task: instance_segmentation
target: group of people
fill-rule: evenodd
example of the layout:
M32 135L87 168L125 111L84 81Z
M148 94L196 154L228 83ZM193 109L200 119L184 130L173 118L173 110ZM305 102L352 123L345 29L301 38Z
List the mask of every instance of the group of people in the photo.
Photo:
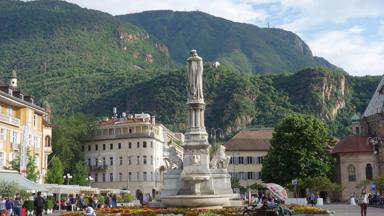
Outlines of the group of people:
M15 196L8 196L4 195L0 196L0 215L3 216L23 216L23 211L22 213L24 201L18 192ZM34 210L36 215L38 216L42 216L43 210L45 205L45 201L42 197L40 192L38 192L34 200Z
M151 197L150 193L143 194L143 192L139 189L137 190L136 191L136 200L139 200L141 206L145 206L143 205L146 204L152 201L152 197Z
M22 212L23 204L24 202L20 195L21 194L16 194L16 196L10 196L2 195L0 198L0 207L1 215L12 216L21 216Z

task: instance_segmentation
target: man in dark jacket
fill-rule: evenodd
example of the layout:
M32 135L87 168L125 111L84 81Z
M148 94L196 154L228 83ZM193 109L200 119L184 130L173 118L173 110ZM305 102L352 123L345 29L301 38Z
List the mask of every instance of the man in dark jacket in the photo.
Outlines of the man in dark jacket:
M36 216L42 216L43 210L45 205L45 201L43 197L41 197L41 192L39 192L38 191L37 196L34 201L34 205L36 213Z

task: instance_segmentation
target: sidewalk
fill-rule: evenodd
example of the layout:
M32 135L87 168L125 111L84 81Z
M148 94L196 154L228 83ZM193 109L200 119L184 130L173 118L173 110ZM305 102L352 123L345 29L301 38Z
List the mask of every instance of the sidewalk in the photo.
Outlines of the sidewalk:
M324 208L336 211L336 216L360 216L360 207L358 206L351 206L348 204L328 204L321 207ZM384 216L384 208L378 208L368 207L367 214L367 216Z

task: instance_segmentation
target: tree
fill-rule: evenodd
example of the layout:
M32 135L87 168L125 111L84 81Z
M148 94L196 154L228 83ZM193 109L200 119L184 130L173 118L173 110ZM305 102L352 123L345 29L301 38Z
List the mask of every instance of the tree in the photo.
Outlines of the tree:
M39 171L37 167L35 162L35 158L31 151L29 147L27 147L27 161L26 174L27 174L26 178L30 180L35 182L38 180L39 176ZM10 162L12 170L18 170L16 171L20 172L20 157L21 152L19 152L16 156L16 158Z
M65 171L69 171L74 169L74 162L81 161L83 160L81 153L81 141L83 138L91 133L95 125L94 122L94 117L87 115L83 113L77 113L58 119L54 124L57 126L53 128L53 138L52 142L53 152L60 160Z
M89 185L88 184L88 170L83 161L78 161L75 165L74 167L73 174L72 184L77 184L83 186Z
M299 179L298 182L297 189L300 190L304 189L308 189L312 191L331 191L331 192L335 191L339 191L341 188L341 186L336 183L332 182L329 178L322 176L318 176L314 177L308 177L303 179Z
M332 166L334 160L327 150L327 144L330 140L327 128L320 120L312 116L300 114L291 114L283 119L275 128L275 132L272 137L271 146L264 161L262 171L262 180L265 182L273 182L284 185L290 183L292 179L303 179L308 177L323 176L327 176L330 174Z
M50 162L49 168L47 173L46 178L47 183L59 184L63 184L64 183L64 179L63 178L64 172L61 161L60 160L57 156L53 156Z

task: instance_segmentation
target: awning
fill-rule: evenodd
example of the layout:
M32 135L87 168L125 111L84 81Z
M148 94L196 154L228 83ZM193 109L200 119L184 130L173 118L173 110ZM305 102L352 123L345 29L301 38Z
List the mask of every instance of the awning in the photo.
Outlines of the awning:
M43 185L33 182L22 176L16 171L12 170L0 170L0 181L11 182L13 182L17 183L19 187L28 191L33 192L39 192L37 191L44 192L48 192L48 189L43 186Z

